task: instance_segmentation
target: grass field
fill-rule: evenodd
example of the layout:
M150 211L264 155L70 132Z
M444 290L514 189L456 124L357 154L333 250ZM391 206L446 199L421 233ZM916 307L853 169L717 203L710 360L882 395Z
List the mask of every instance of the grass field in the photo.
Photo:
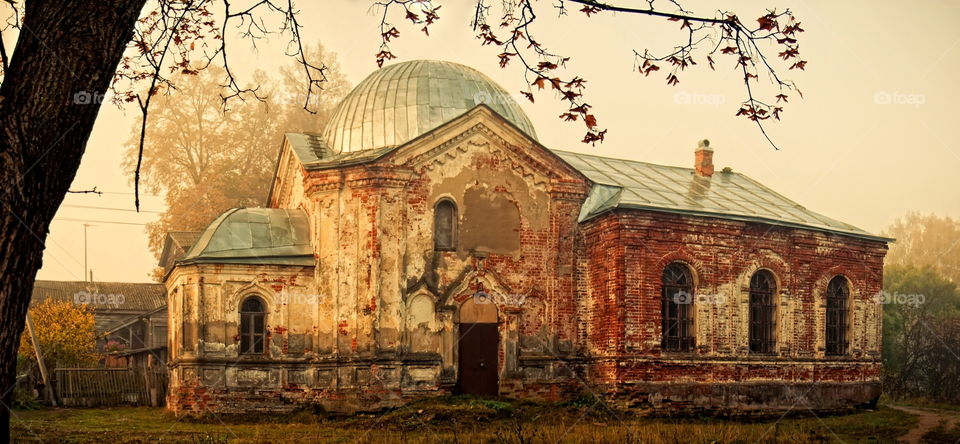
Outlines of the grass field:
M48 409L13 412L12 435L17 442L118 443L163 442L221 443L323 442L366 443L555 443L593 443L597 442L636 443L764 443L855 442L891 443L917 423L912 415L885 407L847 415L774 418L749 422L708 418L639 418L593 405L552 405L495 401L458 397L418 402L399 409L382 413L336 417L303 412L279 416L264 416L179 418L160 408Z

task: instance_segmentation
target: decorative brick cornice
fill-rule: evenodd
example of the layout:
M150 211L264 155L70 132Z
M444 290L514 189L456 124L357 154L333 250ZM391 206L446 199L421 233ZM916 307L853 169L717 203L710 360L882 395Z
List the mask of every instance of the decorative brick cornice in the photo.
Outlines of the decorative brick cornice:
M424 167L427 162L429 162L451 148L461 144L461 143L475 134L481 132L481 128L485 126L481 123L478 123L461 133L425 152L406 160L403 165L411 168Z
M352 188L401 188L405 186L409 179L403 178L379 177L362 177L360 178L347 179L346 184Z
M511 143L484 122L478 122L462 132L430 149L403 162L403 165L420 169L430 169L445 162L444 157L453 158L465 152L464 144L482 145L469 139L475 135L481 135L489 140L496 146L510 153L507 158L512 168L524 176L530 176L532 171L546 178L552 182L568 174L579 179L582 175L557 159L553 159L552 166L530 155L528 151L532 147L526 148ZM553 156L552 153L547 152L548 155ZM451 153L452 149L457 151Z
M558 200L564 200L578 202L582 202L586 197L588 193L588 189L586 184L582 182L556 181L553 181L548 189L548 191L553 199Z
M307 183L305 185L305 191L307 195L318 193L338 190L342 188L343 182L339 181L333 182L313 182L308 179Z

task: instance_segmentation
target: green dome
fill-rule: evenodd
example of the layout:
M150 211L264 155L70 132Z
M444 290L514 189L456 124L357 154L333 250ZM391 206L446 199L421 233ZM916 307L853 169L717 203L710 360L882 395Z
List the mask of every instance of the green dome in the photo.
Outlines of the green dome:
M179 263L230 263L296 265L314 265L313 251L310 243L309 222L307 215L301 210L273 208L235 208L223 213L207 227Z
M352 90L338 106L323 132L324 143L335 152L350 152L403 144L433 129L482 103L487 105L532 138L536 138L534 128L521 108L505 90L479 71L463 65L442 61L418 60L389 65L371 74Z

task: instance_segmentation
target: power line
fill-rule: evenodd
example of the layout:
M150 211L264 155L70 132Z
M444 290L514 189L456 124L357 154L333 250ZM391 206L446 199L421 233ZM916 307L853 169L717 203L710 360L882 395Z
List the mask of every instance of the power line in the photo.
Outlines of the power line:
M118 208L95 206L80 205L66 204L62 204L61 207L79 208L90 209L97 209L119 211L133 212L137 212L137 210L128 208ZM160 214L164 213L163 211L147 210L140 210L139 213L151 213Z
M54 218L54 221L65 221L76 222L99 223L110 224L133 225L144 226L148 224L144 223L126 222L116 221L94 220L85 219L69 218Z
M134 195L134 193L132 192L127 192L107 191L99 191L104 194L123 195ZM150 194L141 192L139 196L156 197L164 197L164 196L156 194Z

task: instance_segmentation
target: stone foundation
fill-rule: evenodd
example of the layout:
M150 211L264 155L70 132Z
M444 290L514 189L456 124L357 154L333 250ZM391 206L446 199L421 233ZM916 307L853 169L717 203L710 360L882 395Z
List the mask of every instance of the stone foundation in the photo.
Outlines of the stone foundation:
M829 382L806 383L756 382L730 383L682 383L670 382L623 384L604 390L605 397L618 407L634 410L640 413L661 414L696 414L700 413L723 416L762 416L792 413L800 414L812 412L842 412L859 408L875 406L881 393L881 385L879 381L847 383Z
M882 390L876 363L793 363L763 374L754 363L700 365L705 371L699 375L683 372L675 362L648 360L622 365L627 368L659 368L659 380L606 383L598 383L589 369L603 369L602 362L578 362L551 362L549 366L524 367L500 382L500 397L548 402L564 402L581 396L602 398L617 408L629 410L641 415L703 414L727 416L760 416L811 412L838 412L875 406ZM457 394L455 381L440 375L439 366L378 364L375 371L363 366L225 367L226 380L212 381L209 375L221 371L213 367L182 367L172 373L185 380L170 389L167 408L179 413L202 414L286 413L302 408L320 408L325 411L345 413L372 412L399 407L413 400ZM720 374L742 376L744 380L716 379ZM811 383L805 371L816 369L818 379ZM194 378L196 374L207 375L206 383ZM314 375L307 379L299 379L304 375ZM430 380L421 379L426 375L432 375Z

